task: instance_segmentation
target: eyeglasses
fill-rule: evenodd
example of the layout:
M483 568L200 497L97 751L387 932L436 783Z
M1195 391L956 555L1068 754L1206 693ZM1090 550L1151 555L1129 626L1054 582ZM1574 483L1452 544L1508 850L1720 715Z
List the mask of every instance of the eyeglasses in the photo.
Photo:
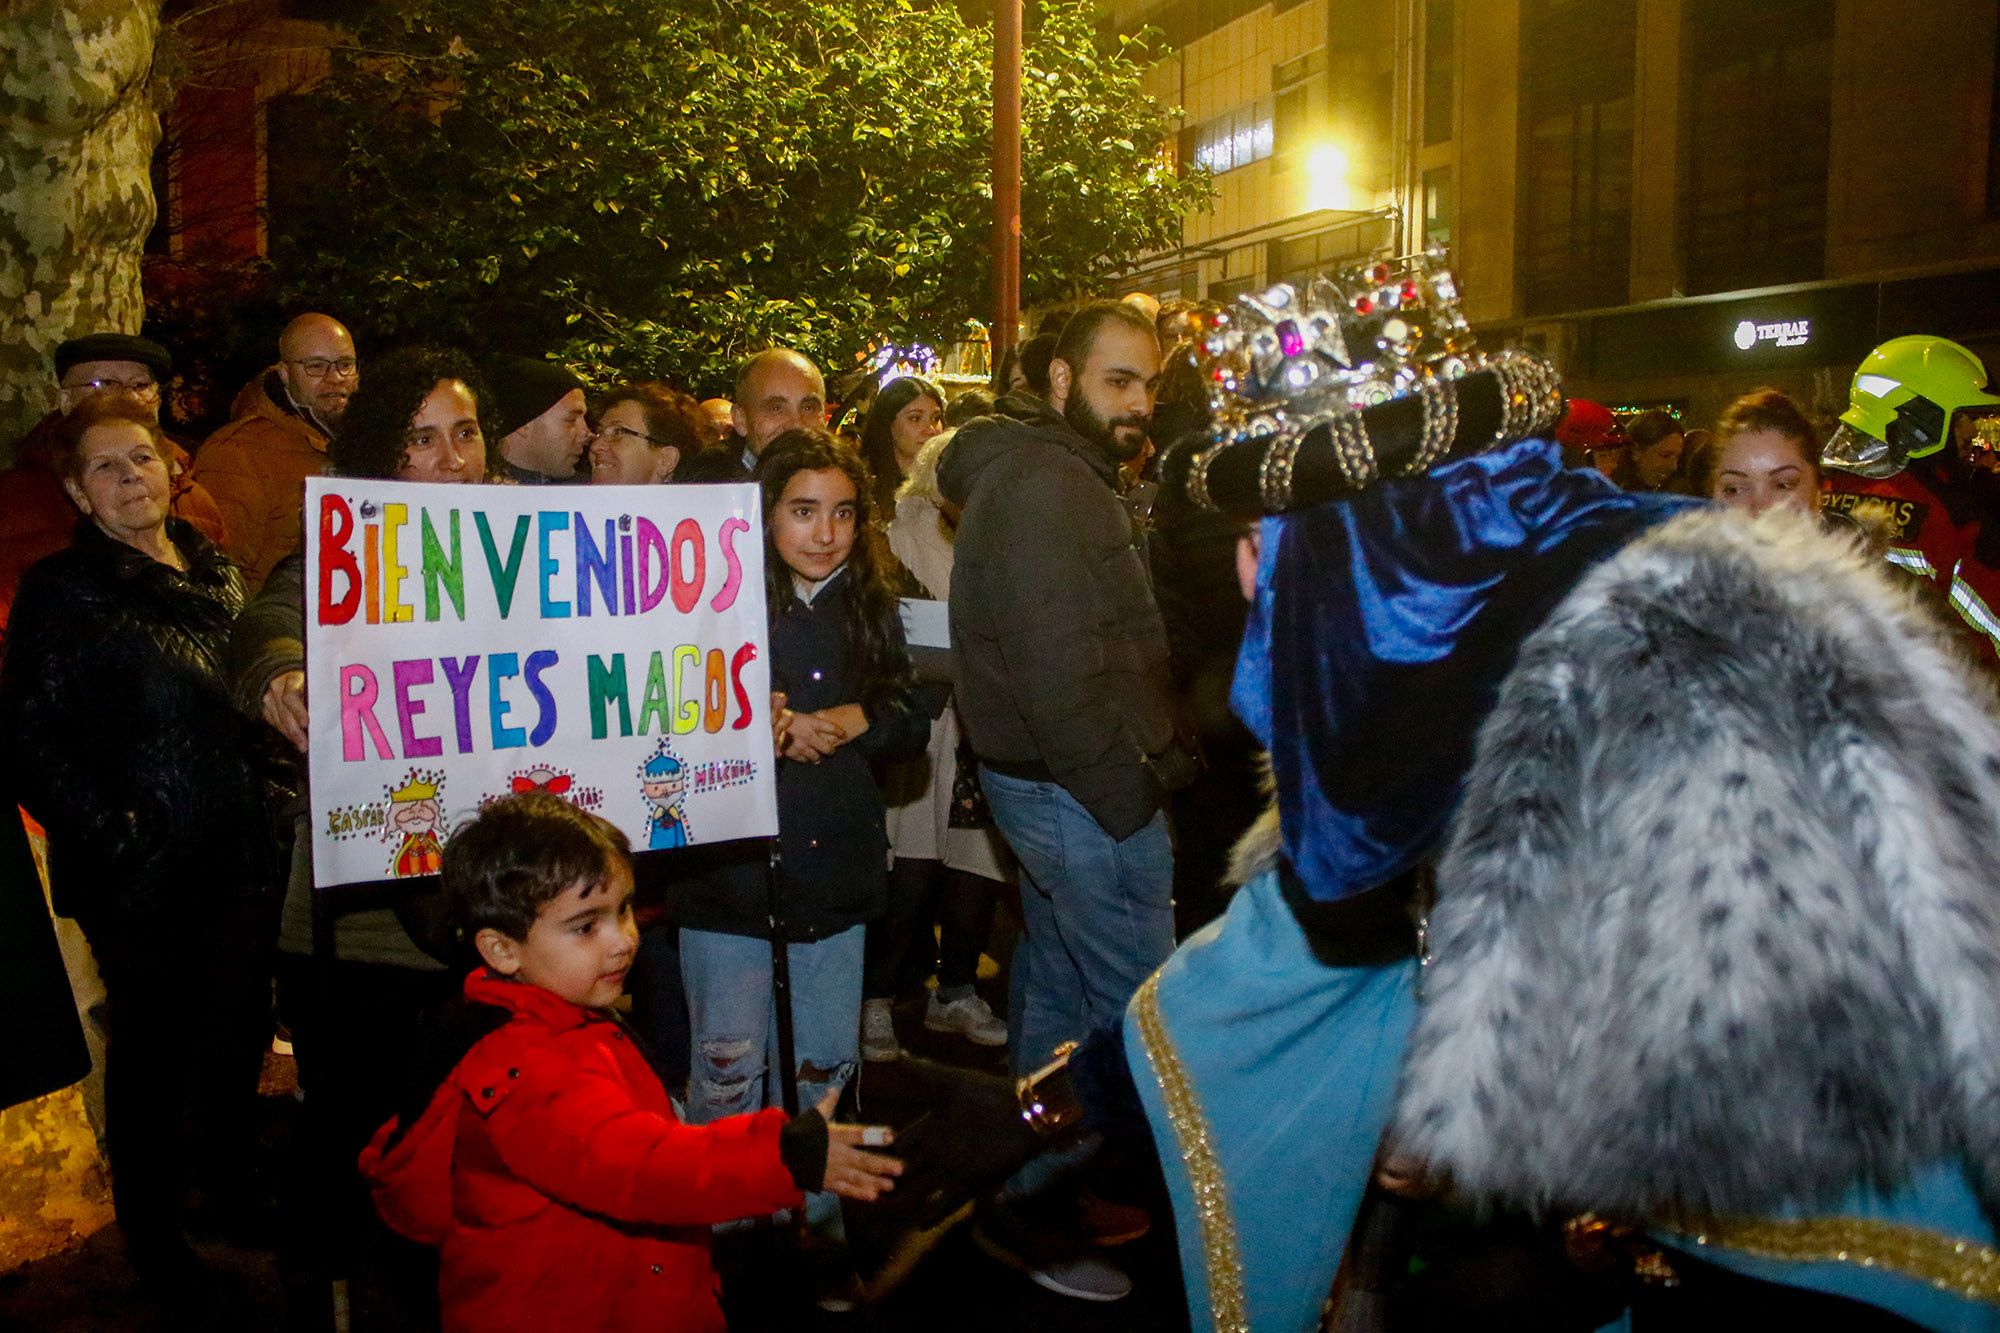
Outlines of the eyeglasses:
M610 439L616 444L628 439L639 439L658 447L668 447L670 442L661 440L639 431L620 425L614 425L595 432L595 437Z
M290 363L299 367L308 378L321 379L332 373L344 378L352 377L356 372L358 363L356 358L346 357L337 359L319 358L312 358L294 361Z
M92 393L114 390L125 392L143 400L157 397L161 386L151 378L129 381L107 378L99 378L86 381L61 385L64 390L86 390Z

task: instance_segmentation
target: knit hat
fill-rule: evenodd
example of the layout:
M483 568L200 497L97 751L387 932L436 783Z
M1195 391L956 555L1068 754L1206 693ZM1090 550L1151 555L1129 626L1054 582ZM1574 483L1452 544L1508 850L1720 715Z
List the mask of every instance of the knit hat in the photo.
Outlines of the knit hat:
M542 359L522 357L502 357L494 360L488 368L487 375L495 399L502 437L532 422L553 407L572 391L584 389L582 382L565 367Z
M163 379L172 372L172 357L165 347L146 338L114 332L98 332L61 342L54 351L55 374L59 380L78 364L96 361L119 361L143 364L153 371L156 378Z

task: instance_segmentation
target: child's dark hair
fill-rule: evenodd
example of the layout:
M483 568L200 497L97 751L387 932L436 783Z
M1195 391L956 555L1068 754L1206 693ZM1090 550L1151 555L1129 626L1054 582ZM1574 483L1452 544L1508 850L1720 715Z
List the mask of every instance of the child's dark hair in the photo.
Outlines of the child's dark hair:
M765 448L754 475L761 487L767 537L766 576L770 610L773 616L796 599L791 573L771 543L772 518L792 476L805 471L836 470L848 476L855 488L855 538L844 568L848 583L848 665L860 685L864 706L895 688L909 669L907 656L898 652L889 627L899 613L898 594L892 579L898 568L874 520L874 485L867 466L856 452L824 429L800 428L782 433Z
M442 884L452 918L470 940L480 929L493 928L516 940L525 939L542 908L580 881L597 888L605 885L615 864L629 862L630 846L625 834L613 825L546 791L506 796L487 805L474 820L452 836L442 858Z

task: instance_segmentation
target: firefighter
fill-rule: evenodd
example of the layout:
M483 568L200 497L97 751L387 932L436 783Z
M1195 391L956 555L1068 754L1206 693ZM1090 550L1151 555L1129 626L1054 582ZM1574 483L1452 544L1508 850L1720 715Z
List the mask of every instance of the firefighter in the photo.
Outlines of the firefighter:
M1961 345L1935 336L1904 336L1886 342L1865 358L1853 380L1848 408L1823 452L1828 508L1881 528L1888 541L1888 558L1935 589L1976 640L1981 660L2000 670L2000 483L1970 465L1962 441L1970 438L1977 409L2000 407L2000 398L1986 392L1987 372L1981 360Z

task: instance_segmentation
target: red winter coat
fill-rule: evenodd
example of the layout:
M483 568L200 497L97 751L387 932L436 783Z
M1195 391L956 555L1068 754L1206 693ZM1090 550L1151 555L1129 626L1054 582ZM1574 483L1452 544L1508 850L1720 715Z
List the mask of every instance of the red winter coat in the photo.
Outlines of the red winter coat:
M695 1128L678 1122L663 1087L622 1026L605 1015L480 968L464 984L468 1000L507 1009L514 1016L465 1055L409 1132L391 1144L392 1121L378 1131L360 1159L382 1218L400 1234L441 1249L440 1293L443 1330L723 1330L707 1230L713 1223L801 1205L801 1197L778 1153L784 1113L771 1109Z

